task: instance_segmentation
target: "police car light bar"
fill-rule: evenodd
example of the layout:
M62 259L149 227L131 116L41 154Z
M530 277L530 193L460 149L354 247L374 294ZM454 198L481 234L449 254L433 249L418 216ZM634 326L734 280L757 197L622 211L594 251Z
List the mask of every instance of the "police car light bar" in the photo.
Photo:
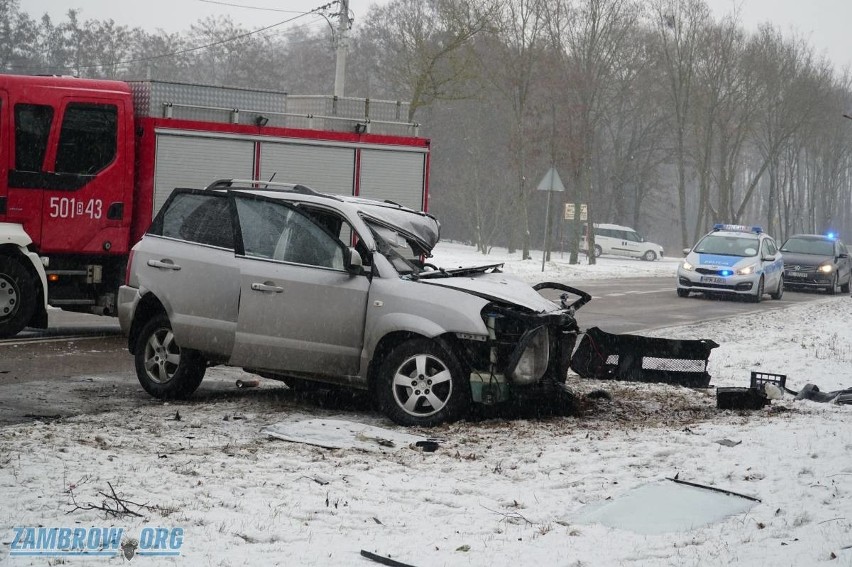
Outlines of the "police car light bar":
M763 233L762 227L758 226L737 225L731 224L724 224L718 223L713 226L713 231L721 231L744 232L752 232L758 234Z
M835 233L833 232L828 232L826 235L828 239L834 240L839 236Z

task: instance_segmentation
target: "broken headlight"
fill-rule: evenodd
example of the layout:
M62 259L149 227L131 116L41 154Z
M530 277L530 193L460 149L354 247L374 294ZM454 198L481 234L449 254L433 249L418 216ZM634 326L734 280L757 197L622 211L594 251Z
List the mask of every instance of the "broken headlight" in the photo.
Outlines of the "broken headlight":
M510 359L506 372L515 384L522 385L535 383L543 376L548 366L549 358L549 335L547 327L541 326L528 331L523 335L517 348Z

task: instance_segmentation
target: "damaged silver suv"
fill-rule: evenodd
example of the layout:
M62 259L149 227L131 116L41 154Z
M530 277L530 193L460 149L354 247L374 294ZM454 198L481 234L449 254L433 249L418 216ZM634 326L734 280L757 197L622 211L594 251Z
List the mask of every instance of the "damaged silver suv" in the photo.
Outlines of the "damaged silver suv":
M132 254L125 284L119 293L119 316L142 388L157 398L183 398L196 391L209 365L223 364L282 381L295 388L323 383L370 390L382 411L398 424L427 426L463 417L473 403L494 403L537 396L563 406L571 401L564 384L570 358L579 331L573 311L591 298L583 292L554 282L532 287L500 272L501 264L448 270L423 262L439 239L439 224L433 216L391 203L319 193L300 185L221 180L204 189L175 189ZM538 293L548 287L557 298L558 304Z

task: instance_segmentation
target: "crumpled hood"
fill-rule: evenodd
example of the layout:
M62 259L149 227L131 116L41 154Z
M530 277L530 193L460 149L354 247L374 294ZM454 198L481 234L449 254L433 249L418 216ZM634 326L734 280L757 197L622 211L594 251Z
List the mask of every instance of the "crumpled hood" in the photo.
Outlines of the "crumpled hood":
M527 283L504 273L483 273L470 276L422 279L418 283L446 287L469 293L491 300L497 300L522 306L537 312L548 312L560 310L562 307L542 296Z
M408 237L417 247L419 252L428 256L440 238L440 224L436 218L428 213L417 211L396 205L375 202L362 199L352 201L358 203L365 218L370 219L379 224L387 226L399 231Z

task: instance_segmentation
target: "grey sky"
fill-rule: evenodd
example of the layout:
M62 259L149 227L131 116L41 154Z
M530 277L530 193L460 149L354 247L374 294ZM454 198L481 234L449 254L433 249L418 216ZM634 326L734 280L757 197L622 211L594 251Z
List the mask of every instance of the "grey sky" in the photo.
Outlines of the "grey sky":
M262 27L293 18L320 6L328 4L330 0L146 0L22 0L21 7L33 17L39 17L46 12L55 20L63 19L68 10L74 8L80 10L82 19L114 19L118 24L137 26L153 31L159 28L169 32L176 32L185 30L198 20L211 16L229 15L236 22L250 28ZM350 8L356 18L365 17L369 7L374 4L384 4L389 0L349 0ZM305 16L290 24L282 25L281 30L290 25L301 24L320 27L329 25L321 16ZM236 7L228 4L272 9L264 10Z
M196 0L24 0L20 5L35 18L47 11L55 20L62 19L69 8L80 8L83 19L95 18L100 19L111 18L120 24L138 26L152 31L158 28L171 32L186 30L195 21L208 16L229 15L237 22L249 28L263 27L296 16L299 11L308 11L330 0L223 0L221 2L273 8L286 12L274 12L241 8ZM732 11L737 4L741 8L741 23L748 29L755 29L762 22L770 21L785 33L796 33L808 41L818 53L827 55L839 69L844 66L852 68L852 33L849 29L852 18L852 0L705 0L717 17ZM356 19L365 17L369 7L375 3L385 4L388 0L350 0L350 9L354 12ZM322 17L312 16L297 20L314 28L328 25Z
M852 68L852 33L849 28L852 23L852 1L848 0L738 0L705 0L717 18L733 11L735 6L740 6L740 20L746 29L756 29L760 23L770 22L787 35L794 33L806 40L819 54L823 54L833 61L839 73L843 67Z

